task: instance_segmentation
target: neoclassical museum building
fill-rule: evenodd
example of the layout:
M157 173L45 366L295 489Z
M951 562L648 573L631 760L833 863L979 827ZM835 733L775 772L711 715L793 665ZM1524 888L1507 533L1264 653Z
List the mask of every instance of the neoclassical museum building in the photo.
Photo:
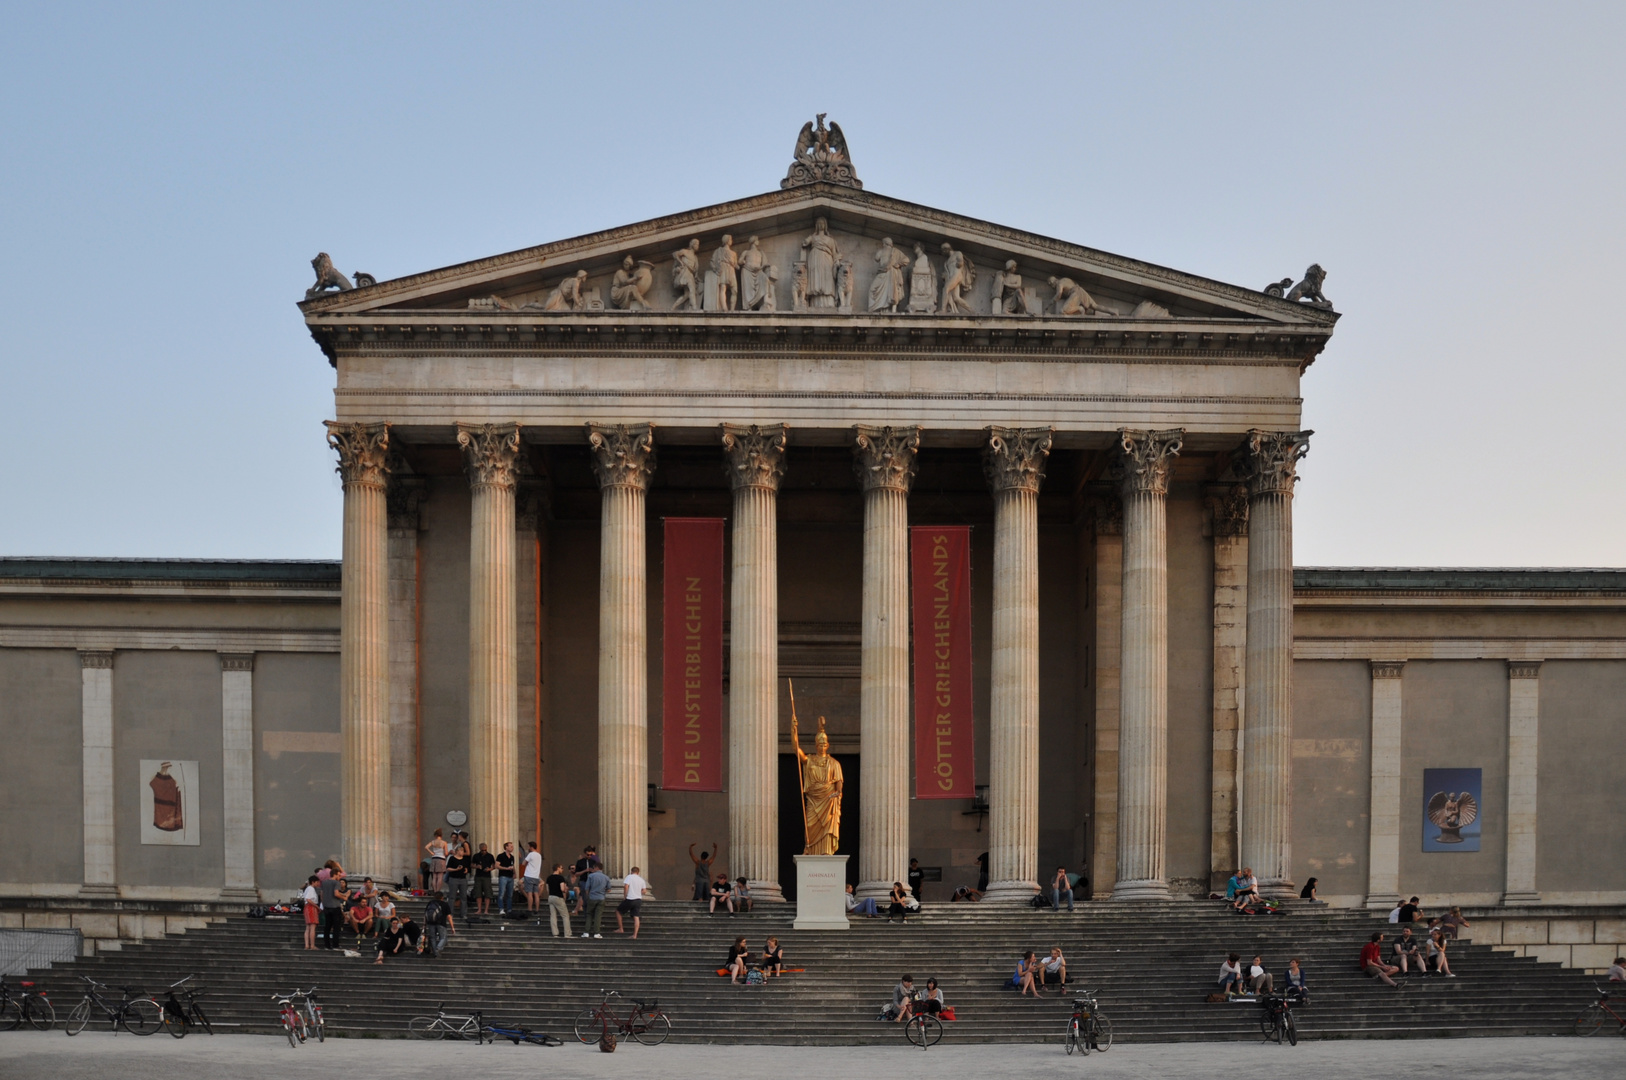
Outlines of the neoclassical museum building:
M1261 292L864 190L840 128L805 128L787 177L768 193L390 280L342 276L324 254L300 313L335 385L327 432L344 489L342 563L0 558L0 801L16 837L0 867L0 897L240 900L284 897L327 857L383 879L415 873L432 830L462 825L477 842L538 841L550 865L595 844L614 879L640 866L661 899L689 896L692 844L768 898L791 898L805 837L791 720L809 753L821 723L844 777L839 844L859 893L882 894L918 859L929 903L986 874L989 901L1026 900L1065 865L1101 900L1203 895L1245 864L1277 895L1316 879L1323 900L1386 909L1401 895L1480 906L1626 904L1626 570L1294 568L1295 466L1315 442L1300 420L1305 391L1338 324L1318 266Z

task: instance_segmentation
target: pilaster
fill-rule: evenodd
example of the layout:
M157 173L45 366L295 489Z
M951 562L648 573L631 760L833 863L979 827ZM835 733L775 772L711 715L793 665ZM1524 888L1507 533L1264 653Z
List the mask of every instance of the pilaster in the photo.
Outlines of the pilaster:
M1371 685L1371 760L1368 864L1369 882L1365 904L1368 909L1388 911L1399 902L1399 840L1401 817L1401 740L1403 720L1403 674L1405 661L1370 661Z
M1109 897L1116 885L1118 868L1118 799L1119 795L1123 570L1123 527L1122 502L1116 490L1109 488L1093 496L1088 504L1095 540L1094 597L1095 621L1094 705L1095 727L1094 835L1093 897Z
M1507 664L1509 685L1508 792L1506 889L1502 902L1511 905L1540 903L1541 898L1537 885L1537 782L1540 672L1543 663L1538 660L1509 660Z
M254 812L253 712L254 654L220 654L222 701L222 762L224 877L221 900L258 902Z
M82 684L81 689L83 795L83 874L82 897L117 897L114 808L113 655L112 651L81 651Z
M1244 484L1222 483L1208 486L1203 495L1210 526L1214 577L1213 618L1210 889L1223 889L1229 876L1239 868L1238 796L1243 746L1241 742L1246 646L1248 493Z
M419 606L419 533L421 529L421 508L427 493L425 478L412 476L404 460L393 459L386 494L388 534L388 637L391 841L391 878L415 875L420 859L420 805Z

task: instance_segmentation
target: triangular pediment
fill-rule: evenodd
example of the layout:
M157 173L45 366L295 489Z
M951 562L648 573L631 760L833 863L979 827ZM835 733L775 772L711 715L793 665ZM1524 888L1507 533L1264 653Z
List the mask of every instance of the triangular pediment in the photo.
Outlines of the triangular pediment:
M619 321L676 314L865 319L920 318L1119 324L1126 320L1251 324L1326 333L1339 317L1332 310L859 190L816 184L743 199L308 299L300 305L309 318L438 312L612 317ZM724 235L732 236L734 258L716 258ZM732 261L739 291L730 299L724 283ZM692 302L683 262L694 266Z

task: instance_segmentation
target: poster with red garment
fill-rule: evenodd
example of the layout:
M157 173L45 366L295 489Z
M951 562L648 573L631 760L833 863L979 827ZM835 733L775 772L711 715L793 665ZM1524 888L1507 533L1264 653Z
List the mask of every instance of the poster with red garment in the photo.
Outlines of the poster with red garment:
M970 526L946 527L915 527L911 529L911 569L914 652L915 740L916 799L974 798L974 725L972 693Z
M724 518L665 518L664 529L663 678L663 788L669 790L722 792L722 697L724 593Z

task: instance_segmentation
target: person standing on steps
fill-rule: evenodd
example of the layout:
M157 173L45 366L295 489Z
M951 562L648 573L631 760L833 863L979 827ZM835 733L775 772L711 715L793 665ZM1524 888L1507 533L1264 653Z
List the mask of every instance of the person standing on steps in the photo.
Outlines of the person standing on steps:
M610 882L597 860L590 862L582 891L585 898L584 910L586 922L582 937L602 938L602 923L604 906Z
M452 850L446 861L446 877L448 898L454 913L460 917L467 917L468 887L468 878L470 858L467 844L462 842L460 834L454 832Z
M705 902L709 899L712 868L721 849L714 841L709 852L704 850L696 857L695 850L697 844L692 843L689 847L689 855L694 865L694 890L693 901Z
M1053 913L1059 913L1061 902L1065 897L1068 913L1074 913L1074 894L1071 881L1064 867L1058 866L1052 882L1052 907Z
M918 902L922 902L922 892L924 880L924 872L920 867L918 859L910 858L906 878L906 882L914 899Z
M340 949L340 938L344 923L344 901L348 895L342 871L333 869L337 864L328 866L329 876L318 884L323 918L323 935L326 949Z
M425 932L426 942L424 954L427 958L436 958L445 947L448 935L456 933L455 922L450 906L446 900L444 892L436 891L426 905L425 914Z
M499 915L506 916L511 915L515 878L516 863L513 842L504 842L502 851L495 856L497 871L497 900Z
M545 887L549 916L550 933L556 937L571 938L571 910L568 899L569 883L564 864L555 864L545 883Z
M543 860L537 848L537 842L533 840L527 843L527 852L523 861L523 874L521 882L521 890L525 897L528 913L539 911Z
M979 866L979 876L976 891L980 893L986 893L988 889L989 877L989 852L985 851L978 856L976 860Z
M436 828L431 841L424 847L429 856L429 873L428 888L431 893L443 890L446 865L450 851L449 846L444 839L442 829Z
M574 865L571 883L576 889L575 913L583 914L586 899L584 885L586 879L590 874L592 866L597 860L596 845L590 844L584 848L583 855Z
M488 850L488 845L482 842L471 860L473 871L475 905L476 913L484 916L490 914L490 908L493 897L492 872L496 864L496 859Z
M639 875L639 867L634 866L624 880L625 894L616 911L617 925L616 934L624 933L623 915L630 915L633 922L632 939L638 938L641 922L641 908L644 893L648 888L648 882Z
M320 893L318 887L321 879L313 874L309 878L302 895L304 930L304 949L315 951L317 930L321 907Z

